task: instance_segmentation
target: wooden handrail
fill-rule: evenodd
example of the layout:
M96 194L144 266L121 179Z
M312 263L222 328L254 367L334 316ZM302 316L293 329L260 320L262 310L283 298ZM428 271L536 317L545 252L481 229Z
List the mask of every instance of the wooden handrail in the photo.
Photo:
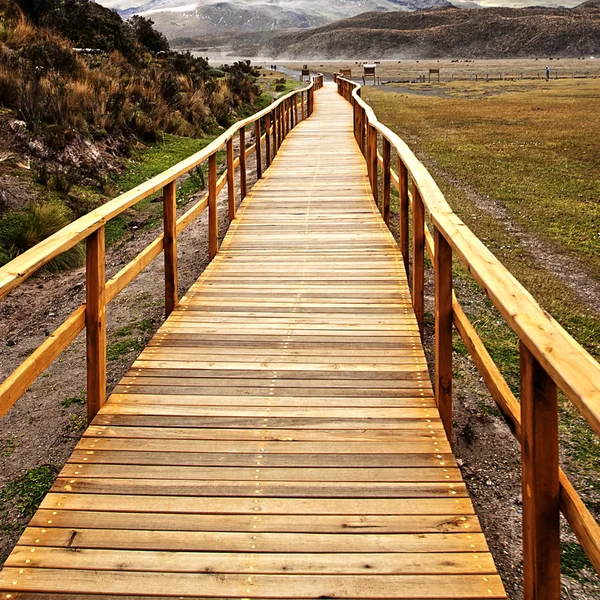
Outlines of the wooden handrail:
M106 305L164 250L165 257L165 312L167 316L177 306L177 236L205 210L209 209L209 254L212 259L218 251L218 233L217 196L228 184L229 222L235 218L235 169L239 166L244 196L246 192L246 158L261 151L261 144L278 130L283 137L292 127L282 128L282 108L292 101L301 105L303 119L311 116L315 90L323 86L323 75L314 76L309 85L283 96L261 111L235 124L205 148L155 177L83 216L0 268L0 300L49 261L84 240L87 244L86 269L86 304L79 307L12 373L0 385L0 417L2 417L35 380L77 336L82 330L87 329L88 421L93 418L106 398ZM104 226L108 221L149 196L163 190L164 231L109 281L105 281L105 257ZM209 164L208 192L180 217L176 218L176 180L207 160ZM217 178L216 153L227 145L227 169ZM254 123L255 143L245 148L245 128ZM242 145L238 158L233 157L233 138L239 132ZM267 143L267 168L271 161L271 146ZM261 119L265 119L265 134L260 135ZM265 168L258 168L258 178L263 175Z
M360 98L360 85L336 74L338 92L353 106L355 138L366 160L374 198L377 202L379 186L379 167L383 172L382 216L386 219L388 187L390 180L399 192L400 248L408 271L409 207L412 211L412 283L413 305L420 329L423 324L424 253L426 248L434 267L435 287L435 378L436 400L446 432L451 432L452 414L451 410L452 338L448 330L450 321L456 327L494 399L522 447L523 483L523 533L524 587L525 599L559 600L560 596L560 548L558 512L562 511L596 570L600 572L600 527L584 504L558 464L558 411L556 392L559 387L587 420L596 433L600 434L600 364L542 309L529 293L454 213L430 174L401 139L378 120L372 108ZM452 255L454 251L520 339L521 367L521 403L516 399L457 300L452 287ZM395 149L398 157L398 173L392 170L388 144ZM425 222L424 211L428 214L433 225L433 236ZM379 155L377 133L381 134L383 155ZM409 176L414 189L409 194Z

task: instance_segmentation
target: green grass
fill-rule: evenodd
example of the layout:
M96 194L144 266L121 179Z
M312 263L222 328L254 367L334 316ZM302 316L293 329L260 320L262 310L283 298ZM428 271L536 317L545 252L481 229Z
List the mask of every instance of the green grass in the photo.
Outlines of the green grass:
M134 338L129 338L109 344L107 348L107 360L112 361L116 360L132 351L139 352L143 349L144 345L142 341Z
M74 414L69 416L69 422L67 428L71 431L76 432L84 429L87 425L87 419L83 416L78 415Z
M82 389L77 396L70 397L64 398L60 403L62 407L67 408L74 404L81 405L86 404L86 390Z
M10 436L4 439L0 439L0 456L4 457L8 457L14 453L14 452L21 444L20 440L14 435L10 435Z
M31 469L11 481L0 490L1 529L6 533L12 533L22 527L19 517L29 517L33 515L43 498L52 486L60 469L55 465L49 464ZM14 518L10 509L18 511L18 518Z
M561 544L561 570L562 574L570 577L580 582L589 582L594 580L593 577L594 569L583 549L577 542L565 543Z
M364 99L372 105L381 121L392 128L416 150L429 157L447 173L467 185L462 187L439 176L436 180L455 212L549 313L595 357L600 359L600 316L587 306L573 290L541 262L497 216L479 207L470 192L490 197L501 205L520 229L542 240L557 252L573 256L589 269L591 277L600 279L600 182L596 161L600 153L600 120L592 109L593 101L600 93L600 82L573 83L567 81L551 86L497 85L493 97L472 84L446 85L444 97L430 97L388 93L365 87ZM518 339L463 265L455 258L453 275L458 298L513 392L519 397L520 379ZM570 402L560 395L560 443L565 452L565 467L586 504L596 514L600 506L600 440ZM581 548L575 544L562 547L566 573L577 578L584 568ZM482 414L495 415L497 410L482 399L476 403ZM457 343L454 350L465 356L464 345Z

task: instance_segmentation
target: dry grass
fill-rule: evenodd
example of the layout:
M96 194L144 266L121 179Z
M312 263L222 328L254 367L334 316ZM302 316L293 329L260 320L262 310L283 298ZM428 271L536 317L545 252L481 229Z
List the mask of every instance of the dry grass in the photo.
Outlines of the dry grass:
M401 135L431 170L454 210L546 309L590 352L600 359L600 315L583 300L579 291L545 257L549 255L559 256L589 272L589 280L600 281L600 181L597 168L600 154L600 118L594 108L600 94L600 80L582 81L552 81L547 84L515 83L475 84L459 83L430 86L431 96L391 93L372 88L365 89L362 96L374 107L379 119ZM464 268L456 262L454 272L459 299L515 394L519 393L518 340ZM562 397L560 410L562 462L587 505L597 516L600 512L600 463L597 458L600 441L571 403ZM563 549L564 574L588 586L598 582L580 547L568 536ZM541 243L538 247L525 244L520 232ZM457 391L466 383L457 372ZM454 350L464 354L464 347L458 342ZM468 389L467 393L481 394L481 389Z

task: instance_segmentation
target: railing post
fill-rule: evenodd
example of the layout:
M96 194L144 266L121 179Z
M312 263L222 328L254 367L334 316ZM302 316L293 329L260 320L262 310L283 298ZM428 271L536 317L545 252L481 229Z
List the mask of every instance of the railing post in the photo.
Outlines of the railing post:
M449 442L452 443L452 329L453 321L452 298L452 248L436 226L434 232L434 244L435 250L434 259L435 299L435 397L442 422Z
M369 125L369 142L370 149L369 154L369 158L371 166L370 170L371 174L371 184L373 197L376 204L378 204L378 190L379 186L378 167L378 155L377 132L376 127Z
M299 121L298 108L298 99L297 94L294 94L293 98L294 110L294 116L295 124L297 125Z
M412 263L412 284L413 306L421 337L423 337L424 329L424 261L425 239L424 230L425 224L424 205L420 193L415 184L413 184L413 240Z
M398 160L398 171L400 187L399 194L399 228L400 248L402 255L407 275L409 271L409 207L408 184L408 171L399 155Z
M521 386L521 424L523 521L523 565L524 585L523 594L525 600L559 600L561 595L560 562L558 431L558 406L556 385L521 340L520 345Z
M274 159L277 154L278 147L277 144L277 108L275 108L272 113L272 137L273 155Z
M176 180L165 186L163 190L163 210L164 232L163 240L164 254L165 294L165 316L168 317L176 307L178 302L178 276L177 245L176 230L177 226L176 203Z
M103 226L88 236L86 244L86 344L87 382L87 414L88 424L92 421L106 400L106 317L105 294L105 230Z
M233 137L227 140L226 148L227 154L227 176L228 198L229 221L231 222L235 217L236 212L235 193L235 180L234 157L234 150Z
M305 120L306 118L306 108L305 91L301 92L301 98L302 116L302 120Z
M218 252L218 218L217 195L216 186L217 188L217 167L216 152L209 157L209 170L208 174L209 182L208 208L209 212L208 218L209 242L209 256L211 260L215 257Z
M261 139L261 135L260 118L255 123L255 140L256 160L257 180L260 180L262 177L262 158Z
M240 137L239 141L240 149L240 158L239 162L240 172L240 194L242 200L246 197L247 193L247 175L246 152L246 146L245 125L240 130Z
M384 221L389 228L390 214L391 177L391 143L384 137L382 138L383 176L383 180L382 203L381 210Z
M265 128L266 132L265 139L265 158L266 168L270 167L271 161L271 130L270 132L271 126L271 117L268 113L265 118Z

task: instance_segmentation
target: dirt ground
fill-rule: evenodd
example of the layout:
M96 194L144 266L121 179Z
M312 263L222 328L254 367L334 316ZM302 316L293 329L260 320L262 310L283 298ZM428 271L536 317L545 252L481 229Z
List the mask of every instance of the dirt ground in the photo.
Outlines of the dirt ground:
M81 436L84 427L73 428L73 417L85 417L85 404L72 404L68 407L61 406L61 401L81 394L86 385L85 335L84 331L37 380L0 421L0 441L11 440L12 452L0 452L0 489L23 472L41 465L63 465ZM85 269L81 268L55 276L43 273L34 276L10 294L0 305L0 345L2 349L0 365L0 381L8 375L85 300ZM132 350L107 363L107 381L109 393L130 366L164 319L164 264L161 255L107 306L107 330L108 344L121 339L114 334L124 327L131 326L135 338ZM183 296L209 263L207 225L208 211L205 210L178 238L179 280L179 297ZM107 280L111 277L160 234L162 229L161 224L152 230L141 233L108 249L106 264ZM218 198L220 240L224 237L228 226L227 191L226 186ZM0 565L5 560L18 538L18 532L0 532ZM248 160L248 186L252 186L256 178L256 160L253 154ZM189 203L177 211L179 215L190 207ZM237 202L240 202L238 181L236 181ZM151 327L140 327L141 323L151 323Z

